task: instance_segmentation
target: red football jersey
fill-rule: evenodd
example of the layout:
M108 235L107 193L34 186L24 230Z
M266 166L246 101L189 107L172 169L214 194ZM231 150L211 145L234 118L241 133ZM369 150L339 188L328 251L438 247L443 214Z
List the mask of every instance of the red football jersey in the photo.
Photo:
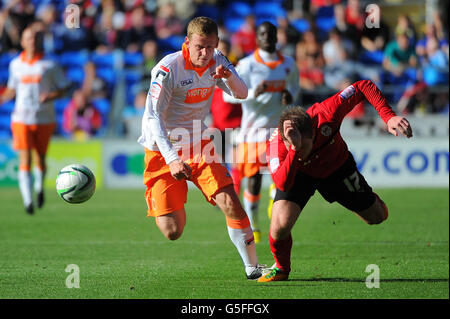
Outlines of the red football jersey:
M322 102L313 105L306 111L311 117L315 134L311 153L306 160L300 160L297 154L291 147L287 148L277 129L268 141L267 153L267 159L273 180L278 189L285 191L289 190L293 183L297 172L301 172L317 178L325 178L339 168L348 158L348 148L339 131L343 119L354 107L366 99L376 110L386 124L390 118L396 115L381 92L374 83L368 80L363 80L357 82Z

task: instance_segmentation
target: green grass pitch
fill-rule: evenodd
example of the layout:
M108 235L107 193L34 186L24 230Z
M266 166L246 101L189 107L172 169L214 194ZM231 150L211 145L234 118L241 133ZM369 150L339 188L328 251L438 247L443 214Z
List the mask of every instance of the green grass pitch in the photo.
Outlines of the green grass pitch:
M146 218L146 207L142 190L98 190L87 203L70 205L58 198L54 190L48 188L46 205L33 216L28 216L23 209L18 188L1 188L0 196L0 298L108 298L193 299L323 299L360 299L449 298L449 189L376 189L391 209L389 219L381 225L369 226L337 204L330 205L318 195L314 196L299 218L293 232L292 270L289 281L264 284L246 280L238 253L228 237L224 216L219 210L207 204L199 191L190 189L187 206L187 222L183 236L172 243L164 238L155 225L153 218ZM273 263L268 242L267 191L263 193L260 211L263 239L257 246L259 261L269 265ZM366 288L366 277L372 274L365 269L370 263L379 266L380 288ZM64 271L69 264L76 264L79 268L80 288L66 288L66 278L73 273Z

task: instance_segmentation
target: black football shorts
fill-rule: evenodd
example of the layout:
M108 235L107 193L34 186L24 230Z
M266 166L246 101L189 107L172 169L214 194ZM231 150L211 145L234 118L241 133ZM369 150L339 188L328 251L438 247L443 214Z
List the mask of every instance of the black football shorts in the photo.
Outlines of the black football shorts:
M348 158L344 164L329 176L323 179L315 178L301 172L296 175L293 187L288 192L283 192L277 189L274 201L281 200L286 200L297 203L302 210L316 190L321 194L324 199L331 203L336 201L349 210L357 212L367 209L375 202L375 195L363 176L358 170L354 159L350 151Z

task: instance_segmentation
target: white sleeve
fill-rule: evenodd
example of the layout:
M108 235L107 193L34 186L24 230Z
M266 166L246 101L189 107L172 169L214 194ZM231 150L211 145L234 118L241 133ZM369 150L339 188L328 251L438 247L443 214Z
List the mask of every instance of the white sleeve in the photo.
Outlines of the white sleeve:
M217 64L222 64L226 68L231 71L232 75L227 79L223 79L216 84L226 92L236 98L241 99L245 99L248 94L248 90L247 86L231 62L221 52L216 50L217 54ZM225 84L226 88L221 84Z
M10 63L9 68L9 76L7 84L7 88L17 90L17 88L19 81L15 74L13 66L13 63Z
M248 88L246 97L244 98L239 98L239 97L228 94L223 93L223 97L225 102L234 104L238 104L249 100L254 99L254 89L250 87L250 82L248 70L248 65L249 64L244 61L240 61L234 70L235 70L237 77L242 81L244 85ZM233 81L234 79L229 78Z
M179 158L178 154L169 139L162 117L163 112L169 105L172 90L170 78L171 78L170 73L163 70L157 65L152 73L152 80L146 102L146 107L149 112L149 121L152 137L154 138L159 150L164 158L166 163L167 164Z

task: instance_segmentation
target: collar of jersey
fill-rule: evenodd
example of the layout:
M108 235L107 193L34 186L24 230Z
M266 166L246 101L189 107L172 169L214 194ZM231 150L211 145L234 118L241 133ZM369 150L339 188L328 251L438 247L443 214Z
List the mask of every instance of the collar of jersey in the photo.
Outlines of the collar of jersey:
M277 50L278 59L277 61L267 62L264 61L261 57L259 53L259 50L255 50L254 53L254 58L255 58L257 62L261 63L267 66L271 69L273 69L277 67L279 65L284 62L284 58L282 54L278 51Z
M27 63L31 65L38 61L42 58L43 54L42 53L34 54L32 59L31 60L27 60L26 57L24 50L20 55L20 58L22 62Z
M215 60L213 59L211 59L209 63L204 67L195 67L192 63L189 56L189 51L186 45L183 43L182 47L182 51L185 62L185 70L192 70L194 71L201 77L205 71L215 64Z

